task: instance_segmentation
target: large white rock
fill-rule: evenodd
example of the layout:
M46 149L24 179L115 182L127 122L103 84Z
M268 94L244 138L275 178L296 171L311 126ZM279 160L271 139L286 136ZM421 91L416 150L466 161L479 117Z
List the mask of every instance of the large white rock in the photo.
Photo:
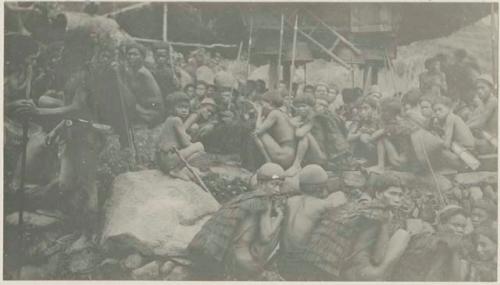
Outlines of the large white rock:
M211 214L218 210L219 204L211 195L203 191L199 186L194 183L172 178L157 170L146 170L137 172L131 172L120 175L114 181L111 194L105 209L105 221L101 243L121 243L134 240L130 245L136 247L139 242L139 247L157 255L183 255L188 244Z

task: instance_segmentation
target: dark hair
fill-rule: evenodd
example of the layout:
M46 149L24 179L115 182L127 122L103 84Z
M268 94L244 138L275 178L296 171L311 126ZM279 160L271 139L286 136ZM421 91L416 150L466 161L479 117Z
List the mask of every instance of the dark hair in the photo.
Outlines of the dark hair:
M355 88L345 88L341 91L342 97L344 103L349 104L356 102L359 98L361 98L363 94L363 90L361 88L357 87Z
M364 97L363 99L362 97L358 104L358 106L365 104L369 105L372 109L378 109L378 105L379 105L377 100L371 97Z
M434 99L433 105L440 104L441 104L449 108L451 108L453 104L453 102L450 98L443 96L438 96L438 97Z
M274 106L278 108L282 106L284 102L284 100L280 92L276 91L269 91L258 97L260 97L259 99L265 102L267 102Z
M419 98L419 103L420 103L425 101L430 102L431 105L435 104L434 103L434 97L429 95L424 95Z
M400 101L396 98L395 98L387 97L389 98L384 98L380 101L380 105L381 113L382 114L384 118L392 118L396 116L401 114L401 105Z
M451 218L458 215L463 215L464 217L468 217L467 213L464 208L459 207L455 207L457 208L452 208L444 211L442 212L438 215L439 223L442 224L448 223Z
M183 88L184 92L186 92L189 87L191 87L195 88L196 86L194 84L190 83L188 84Z
M195 88L199 85L204 85L207 90L208 88L208 86L209 84L202 80L197 80L195 84Z
M312 85L308 85L310 84L306 85L303 87L303 91L304 93L306 89L309 89L313 91L314 93L315 87Z
M402 102L405 104L408 104L412 106L416 106L419 102L420 97L422 97L422 94L419 89L415 88L416 89L413 89L404 94L402 98Z
M374 197L376 193L384 192L386 190L391 187L402 187L402 184L399 178L391 175L375 174L371 174L368 178L365 186L368 193L370 193Z
M142 45L138 43L134 42L129 42L131 43L126 44L125 48L125 52L128 53L129 51L130 50L136 48L134 49L138 49L142 57L146 57L146 48Z
M170 94L166 97L166 102L171 109L175 108L179 103L185 102L189 103L189 98L187 94L181 91L177 91Z
M436 62L439 62L438 58L434 57L429 57L431 58L426 59L424 63L425 68L429 70L431 65Z
M315 99L313 96L309 95L300 95L302 96L298 96L293 99L293 104L295 105L304 104L308 105L312 107L314 107L315 103Z

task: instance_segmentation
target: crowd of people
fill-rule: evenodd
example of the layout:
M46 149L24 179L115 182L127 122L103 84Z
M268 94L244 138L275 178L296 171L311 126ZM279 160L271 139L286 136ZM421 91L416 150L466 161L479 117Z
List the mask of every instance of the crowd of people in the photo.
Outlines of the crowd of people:
M188 247L193 261L193 278L204 280L264 280L269 272L277 272L283 280L418 281L495 281L497 268L497 184L449 192L443 197L419 195L411 213L401 211L411 189L391 172L408 172L423 177L475 171L482 167L481 155L496 154L498 100L495 83L463 49L453 55L439 54L425 61L426 71L419 76L419 86L399 94L385 94L376 84L368 88L340 88L332 83L316 83L289 89L282 81L274 89L263 80L242 80L233 74L220 54L201 49L190 52L187 61L168 44L160 42L149 47L130 41L117 46L103 40L91 41L89 46L70 49L67 41L40 48L35 63L29 54L7 54L4 85L6 143L5 187L15 191L22 185L36 185L26 190L34 202L63 206L81 237L72 247L94 242L99 231L99 195L96 183L98 157L110 130L119 135L121 148L134 149L133 127L161 130L156 151L156 168L173 177L196 181L196 172L184 164L207 152L238 154L242 167L256 172L252 191L238 196L222 206L201 229ZM330 177L360 169L368 181L355 189L329 187ZM31 39L29 35L14 34L5 39L27 44ZM22 124L28 127L27 152L23 155ZM293 177L299 180L297 190L286 182ZM57 162L47 167L48 158Z

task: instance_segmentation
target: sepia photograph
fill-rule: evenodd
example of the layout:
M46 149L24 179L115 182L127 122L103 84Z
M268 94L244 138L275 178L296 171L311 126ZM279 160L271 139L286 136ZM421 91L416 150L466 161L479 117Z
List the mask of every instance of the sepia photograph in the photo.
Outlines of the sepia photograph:
M498 2L200 2L2 1L3 17L3 280L95 280L248 281L498 282Z

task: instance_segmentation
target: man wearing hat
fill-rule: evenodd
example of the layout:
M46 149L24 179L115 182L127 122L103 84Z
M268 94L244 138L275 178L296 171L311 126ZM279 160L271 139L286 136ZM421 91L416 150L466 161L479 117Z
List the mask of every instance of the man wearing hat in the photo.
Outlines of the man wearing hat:
M476 79L476 92L477 96L475 99L477 106L467 123L470 129L484 131L496 138L498 131L498 100L495 96L495 86L491 77L487 74L483 74Z
M260 167L256 174L257 185L254 191L242 194L222 206L204 225L189 244L188 251L193 258L194 264L195 279L204 280L222 280L226 278L234 280L258 280L276 249L279 239L279 231L284 215L284 201L279 198L284 177L284 170L280 165L273 163L266 163Z

